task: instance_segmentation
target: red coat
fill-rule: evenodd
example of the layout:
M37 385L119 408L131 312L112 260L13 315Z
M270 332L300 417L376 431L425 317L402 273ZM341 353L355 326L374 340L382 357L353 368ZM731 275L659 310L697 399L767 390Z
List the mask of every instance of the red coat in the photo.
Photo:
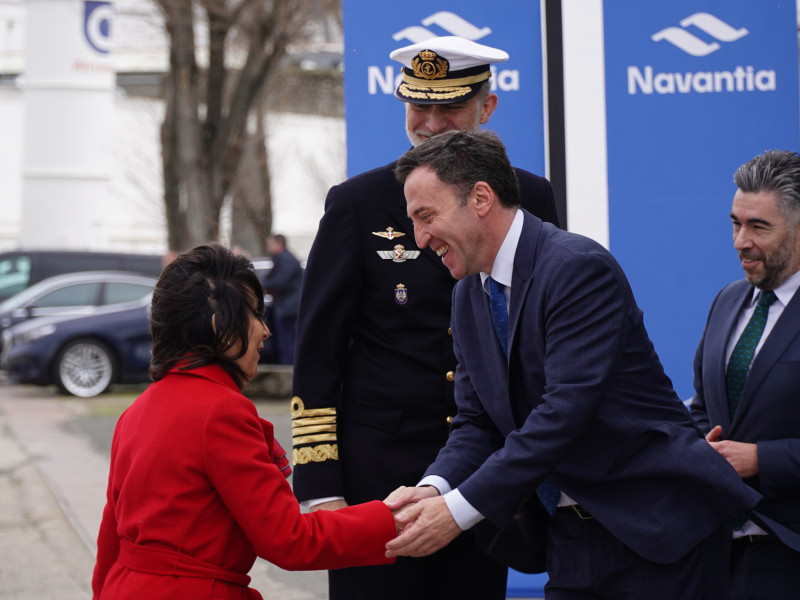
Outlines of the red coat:
M230 377L216 365L185 372L174 370L148 388L119 419L112 446L107 501L98 538L98 555L93 580L94 598L132 599L189 598L249 599L262 598L256 591L247 589L249 571L257 555L287 570L328 569L393 562L384 556L386 542L396 535L391 511L378 501L334 511L300 514L298 504L284 475L272 461L272 425L259 418L252 402L243 396Z

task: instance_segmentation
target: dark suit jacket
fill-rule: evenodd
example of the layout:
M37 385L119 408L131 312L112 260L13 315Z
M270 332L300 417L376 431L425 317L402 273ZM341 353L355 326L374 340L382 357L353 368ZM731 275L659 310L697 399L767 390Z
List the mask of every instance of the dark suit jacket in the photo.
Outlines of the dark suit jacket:
M458 367L455 392L458 409L450 439L425 475L439 475L458 488L468 502L500 528L546 477L594 515L612 534L645 559L663 564L676 560L743 509L754 505L758 496L743 484L730 465L710 447L671 387L643 325L642 318L624 274L609 252L587 238L561 231L527 213L514 262L509 318L509 357L507 361L497 341L479 274L460 281L453 292L452 328Z
M400 485L415 485L448 437L448 416L455 415L452 376L456 363L448 330L452 289L455 281L437 255L428 248L398 263L390 258L395 245L402 245L405 251L418 252L401 185L393 178L394 163L352 178L329 191L325 211L307 263L299 313L292 393L302 401L306 412L295 415L296 433L294 447L294 490L299 500L343 495L350 503L383 498ZM545 179L518 169L524 205L546 220L557 222L552 186ZM398 292L398 284L405 286L405 302ZM386 237L389 226L394 230L391 238ZM389 252L389 259L378 252Z
M778 536L793 549L800 551L800 294L795 294L775 325L752 364L734 420L730 420L727 404L725 377L727 347L745 303L752 297L753 287L743 279L728 285L720 292L711 306L705 330L695 357L695 394L691 406L691 412L703 431L707 432L716 425L723 426L723 439L758 444L759 475L745 482L763 495L752 516L753 520Z

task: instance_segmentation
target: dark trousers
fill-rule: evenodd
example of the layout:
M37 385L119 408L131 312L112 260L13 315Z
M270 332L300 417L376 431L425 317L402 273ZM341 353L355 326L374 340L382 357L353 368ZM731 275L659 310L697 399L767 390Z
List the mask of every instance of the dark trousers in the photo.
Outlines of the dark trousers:
M771 541L766 543L750 544L745 540L738 541L734 540L731 555L731 600L797 600L800 596L800 553L792 550L776 539L769 537ZM767 540L762 536L757 536L758 541Z
M659 564L645 560L619 541L594 519L583 520L574 513L559 509L551 520L547 536L547 570L549 581L545 588L545 599L550 600L679 600L729 600L727 554L730 543L729 530L722 527L675 563Z
M399 557L394 565L350 568L329 571L329 600L505 600L507 568L492 560L476 546L472 532L468 531L463 533L446 547L428 557L418 558Z

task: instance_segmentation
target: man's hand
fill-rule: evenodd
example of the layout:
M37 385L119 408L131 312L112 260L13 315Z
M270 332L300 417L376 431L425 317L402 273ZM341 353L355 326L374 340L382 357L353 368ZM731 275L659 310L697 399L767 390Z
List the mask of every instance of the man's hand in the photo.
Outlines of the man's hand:
M334 500L313 505L309 508L309 512L314 512L318 510L336 510L348 506L347 502L342 499Z
M717 425L707 434L706 439L714 449L722 455L731 465L742 478L752 477L758 474L759 469L758 465L757 444L738 442L730 440L720 440L722 431L722 427Z
M706 435L705 439L709 442L716 442L720 441L721 436L722 432L722 425L717 425Z
M415 503L422 499L440 495L436 487L431 486L411 487L401 486L391 493L384 501L393 512L398 511L408 504Z
M386 557L409 556L419 557L430 555L443 547L458 536L461 531L449 511L443 497L438 496L421 499L417 502L409 505L394 516L397 524L402 526L403 532L396 538L387 543Z

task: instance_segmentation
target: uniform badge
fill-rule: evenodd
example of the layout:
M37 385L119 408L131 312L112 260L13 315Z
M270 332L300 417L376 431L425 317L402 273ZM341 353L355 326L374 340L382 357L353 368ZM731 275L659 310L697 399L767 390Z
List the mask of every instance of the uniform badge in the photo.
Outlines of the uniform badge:
M427 80L442 79L447 77L449 69L449 61L443 57L438 56L436 52L429 50L422 50L411 62L411 67L415 77Z
M405 250L404 246L400 244L395 245L393 250L376 251L381 258L385 259L389 259L397 263L401 263L407 260L415 259L419 256L420 252L419 250L415 250L409 251Z
M394 294L395 296L395 300L398 304L402 305L406 303L408 298L408 291L403 283L399 283L401 284L397 284Z
M372 232L372 234L381 237L385 238L392 241L395 237L401 237L406 235L405 233L396 231L391 227L387 227L385 231Z

